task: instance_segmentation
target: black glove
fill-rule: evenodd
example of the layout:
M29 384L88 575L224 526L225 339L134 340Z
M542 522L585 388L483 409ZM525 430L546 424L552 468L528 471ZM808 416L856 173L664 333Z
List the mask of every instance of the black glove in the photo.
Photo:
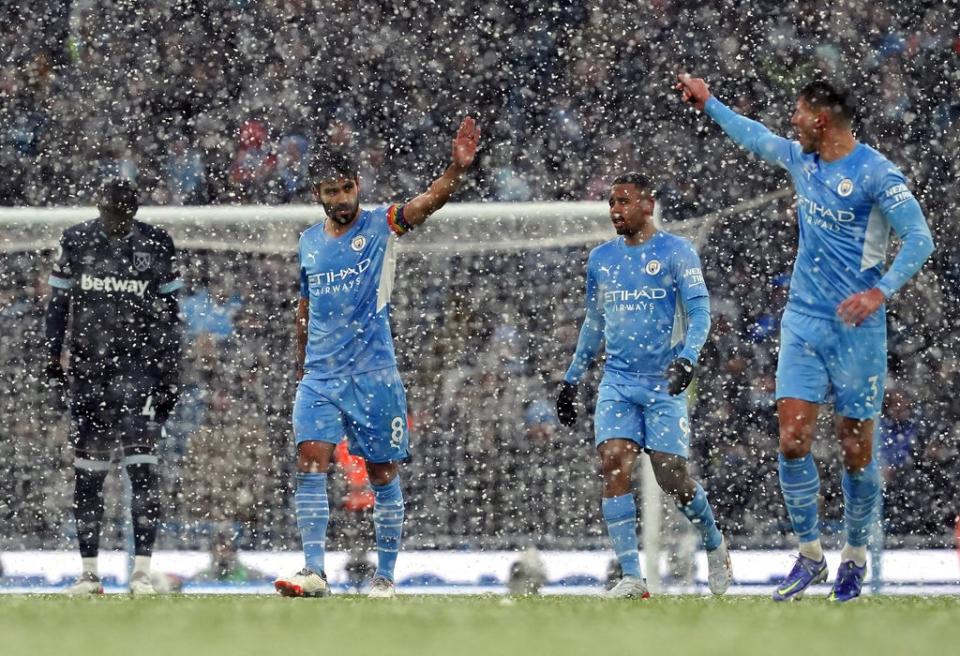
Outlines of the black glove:
M153 393L155 413L154 419L157 423L162 424L166 422L175 407L180 395L179 388L176 384L163 384L155 389Z
M66 386L66 375L60 362L51 362L47 364L45 371L45 378L49 386Z
M45 368L45 385L54 398L57 405L62 409L67 406L67 378L63 368L59 361L50 361Z
M686 358L681 357L673 361L667 369L666 374L668 381L668 391L670 395L676 396L683 392L690 384L694 376L695 368L693 364Z
M557 400L557 413L559 421L565 426L573 426L577 418L577 411L575 406L575 402L577 397L577 385L563 380Z

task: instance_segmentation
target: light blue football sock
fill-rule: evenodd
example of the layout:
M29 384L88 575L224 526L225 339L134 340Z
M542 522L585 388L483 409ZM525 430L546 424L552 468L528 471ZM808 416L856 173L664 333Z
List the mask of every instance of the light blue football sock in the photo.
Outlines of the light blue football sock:
M320 573L324 571L325 540L329 516L329 508L326 483L327 474L298 472L296 476L297 486L295 497L297 524L301 537L306 567L315 572Z
M817 540L819 536L819 524L818 511L820 484L819 475L811 453L796 459L788 459L781 453L779 457L779 480L785 503L794 531L801 543Z
M863 470L852 473L845 471L842 478L842 486L844 501L844 517L848 544L853 547L866 547L871 529L871 525L877 514L878 500L881 494L881 485L879 471L875 461L871 461Z
M397 475L393 480L382 486L372 485L375 497L374 512L374 521L378 559L376 576L382 576L392 581L394 580L394 570L400 547L404 517L404 502L399 477Z
M694 498L685 506L678 505L680 510L692 523L699 533L704 547L708 551L712 551L719 547L722 541L722 536L718 528L711 508L704 490L701 485L697 482Z
M637 511L633 494L627 494L620 496L602 499L602 512L612 544L614 551L619 562L624 576L641 577L637 535Z

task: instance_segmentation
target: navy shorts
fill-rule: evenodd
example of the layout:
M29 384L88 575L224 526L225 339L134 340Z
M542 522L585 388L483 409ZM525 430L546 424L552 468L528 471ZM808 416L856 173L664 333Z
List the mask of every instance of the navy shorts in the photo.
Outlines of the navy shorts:
M155 461L156 451L162 430L162 425L155 421L154 393L160 383L155 380L140 377L135 374L97 377L75 373L71 387L71 412L72 418L71 441L77 459L81 461L110 461L115 450L119 447L125 457L138 456L151 456L150 461Z

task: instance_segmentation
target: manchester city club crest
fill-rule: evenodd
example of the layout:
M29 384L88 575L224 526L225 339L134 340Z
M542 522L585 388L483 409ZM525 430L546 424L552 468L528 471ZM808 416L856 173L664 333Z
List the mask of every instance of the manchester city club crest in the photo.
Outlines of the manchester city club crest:
M134 252L133 257L133 267L139 272L144 272L151 266L151 254L147 252Z
M851 179L845 177L839 184L837 188L837 192L840 196L845 197L849 196L853 191L854 185Z
M363 235L359 235L351 241L351 248L357 252L361 252L365 246L366 240Z
M660 272L661 268L661 263L657 260L650 260L646 265L645 270L647 274L652 275L656 275Z

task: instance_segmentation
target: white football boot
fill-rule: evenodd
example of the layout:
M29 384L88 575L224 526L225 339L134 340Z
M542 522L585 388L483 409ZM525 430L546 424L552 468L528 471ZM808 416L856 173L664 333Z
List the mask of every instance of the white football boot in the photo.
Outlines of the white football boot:
M330 595L330 589L325 576L305 567L297 573L289 577L275 579L274 586L277 592L286 597L325 597Z
M370 598L388 599L394 597L396 593L394 582L382 576L376 576L373 580L368 596Z
M150 596L158 594L153 585L150 574L147 572L140 571L132 574L129 581L129 591L132 596Z
M101 580L98 576L90 572L83 572L72 585L63 590L63 594L73 596L79 596L95 594L103 594L104 590Z
M609 599L628 598L646 599L650 597L645 580L639 577L629 576L623 576L613 588L604 592L602 596Z
M715 595L721 595L725 593L729 587L733 577L733 572L731 559L727 548L725 537L716 549L707 552L708 572L708 586L711 592Z

